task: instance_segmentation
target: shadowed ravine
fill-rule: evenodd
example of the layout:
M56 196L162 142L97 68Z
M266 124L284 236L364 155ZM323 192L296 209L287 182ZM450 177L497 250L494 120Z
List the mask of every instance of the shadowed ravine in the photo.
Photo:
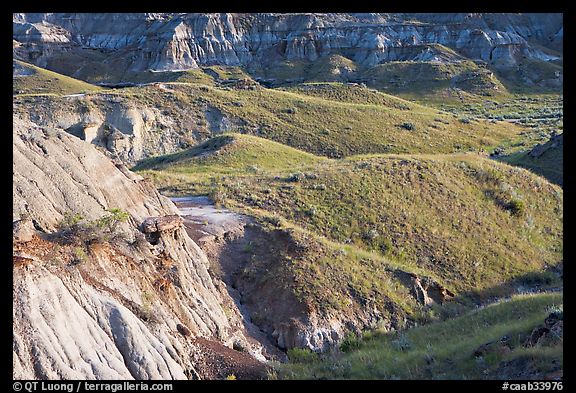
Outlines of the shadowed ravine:
M238 289L234 281L234 276L246 265L246 250L257 235L251 228L253 224L249 217L221 208L217 208L208 197L202 196L171 197L184 221L184 225L187 233L207 255L210 262L210 268L209 273L222 279L226 286L225 290L235 303L237 308L241 313L246 336L258 341L268 353L264 355L274 359L286 360L285 354L277 348L260 328L252 322L250 312L243 302L243 294Z

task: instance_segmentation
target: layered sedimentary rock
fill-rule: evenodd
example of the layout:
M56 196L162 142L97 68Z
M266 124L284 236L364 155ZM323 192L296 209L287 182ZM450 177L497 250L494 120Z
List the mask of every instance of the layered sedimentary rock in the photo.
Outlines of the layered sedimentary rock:
M13 294L13 376L19 379L126 379L177 379L194 378L202 374L193 360L197 349L190 339L201 337L230 346L238 342L255 357L263 359L260 345L244 333L240 314L221 288L223 284L209 275L207 257L188 236L178 220L172 219L178 210L168 199L158 194L151 184L118 167L92 146L58 129L41 128L15 117L13 136L14 279ZM120 209L128 213L128 221L120 223L115 239L93 243L82 241L70 242L60 236L59 227L68 215L80 215L90 222L105 216L112 209ZM145 231L142 223L155 223L153 234Z
M81 54L79 68L95 59L93 52L97 50L104 62L117 62L121 56L122 67L132 71L157 70L180 70L215 64L253 67L285 60L313 61L330 54L342 55L363 66L372 66L386 61L436 59L433 44L441 44L467 57L501 67L510 67L524 59L548 61L558 57L539 49L543 46L561 51L563 38L562 14L217 14L142 14L14 14L13 19L13 39L23 44L13 49L18 57L61 72L65 67L54 58L55 53L76 51Z

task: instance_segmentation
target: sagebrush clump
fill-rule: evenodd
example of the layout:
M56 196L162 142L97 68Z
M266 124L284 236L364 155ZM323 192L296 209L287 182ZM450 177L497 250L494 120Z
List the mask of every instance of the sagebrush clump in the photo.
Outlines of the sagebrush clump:
M59 236L71 243L80 242L86 244L108 242L117 239L123 235L119 231L119 224L128 220L130 216L128 213L118 208L113 208L106 211L109 213L95 220L86 220L80 213L66 213L63 218L57 226Z

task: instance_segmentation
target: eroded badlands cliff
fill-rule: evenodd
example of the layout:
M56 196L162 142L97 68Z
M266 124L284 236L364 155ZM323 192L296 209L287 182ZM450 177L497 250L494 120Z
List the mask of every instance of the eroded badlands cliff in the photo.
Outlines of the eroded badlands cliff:
M14 14L14 40L20 44L14 50L16 56L44 67L75 76L94 76L90 68L108 69L119 68L115 72L155 70L182 70L212 64L242 66L256 70L284 60L314 61L331 54L342 55L363 66L372 66L389 61L421 60L457 62L462 56L486 62L497 67L512 68L525 58L547 61L558 57L542 50L542 46L561 50L563 39L562 14L556 14L166 14Z
M239 346L263 361L262 345L245 335L242 319L233 302L222 288L223 284L208 275L206 256L187 235L174 205L140 177L113 163L90 145L58 129L48 129L14 118L13 204L14 208L14 345L14 378L85 379L135 378L140 379L173 379L198 378L203 372L201 363L193 361L203 349L191 339L201 337L231 346ZM119 230L118 239L89 245L64 241L58 234L59 223L69 214L80 214L88 219L98 219L114 208L128 212L129 218Z

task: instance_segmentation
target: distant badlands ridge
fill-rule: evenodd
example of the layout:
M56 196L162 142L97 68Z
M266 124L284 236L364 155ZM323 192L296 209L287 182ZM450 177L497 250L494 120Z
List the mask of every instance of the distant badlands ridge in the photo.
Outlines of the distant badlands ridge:
M38 14L13 14L14 55L22 59L67 75L61 54L73 55L77 67L88 66L92 61L101 60L94 53L95 49L105 51L104 61L121 65L127 70L137 71L152 70L181 70L206 65L231 65L256 68L281 61L312 61L330 54L340 54L362 66L373 66L386 61L403 61L412 60L453 62L464 57L485 62L496 67L512 67L524 59L547 61L558 57L546 52L545 48L562 51L563 37L562 14L284 14L175 14L171 13L151 14L82 14L38 13Z

